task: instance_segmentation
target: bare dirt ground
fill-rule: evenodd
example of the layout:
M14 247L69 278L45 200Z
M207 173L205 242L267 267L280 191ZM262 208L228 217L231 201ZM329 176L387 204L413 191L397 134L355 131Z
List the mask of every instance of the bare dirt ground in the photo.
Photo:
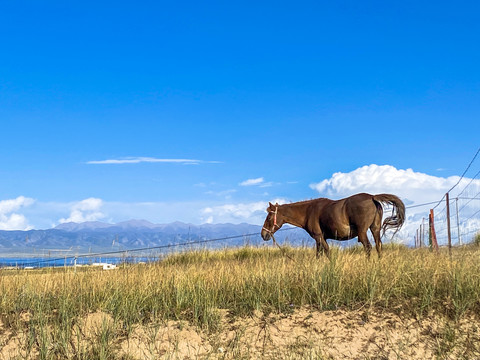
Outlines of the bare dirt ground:
M221 317L219 330L210 334L181 321L173 321L145 326L138 325L126 335L121 330L122 324L115 322L110 315L100 312L92 313L79 321L79 325L72 333L72 346L86 348L98 339L99 333L107 328L113 334L119 334L112 338L114 358L123 359L471 359L480 358L480 320L476 317L468 317L456 322L432 315L421 319L400 316L396 314L363 309L353 311L339 310L321 312L305 308L287 314L275 314L265 315L259 312L247 318L231 318L226 311L218 310ZM38 348L26 352L28 337L25 333L13 333L0 323L0 359L39 359ZM78 349L72 349L72 359L78 353ZM20 314L27 323L29 314Z
M228 359L404 359L438 359L480 358L480 322L472 318L453 323L444 319L438 319L431 317L421 320L402 318L397 315L362 310L354 311L334 311L320 312L303 309L288 315L264 315L258 312L252 317L228 321L228 316L223 316L222 331L212 335L202 334L185 324L170 322L164 326L153 329L144 327L136 328L130 339L122 343L121 350L136 359L176 358L180 359L197 358Z

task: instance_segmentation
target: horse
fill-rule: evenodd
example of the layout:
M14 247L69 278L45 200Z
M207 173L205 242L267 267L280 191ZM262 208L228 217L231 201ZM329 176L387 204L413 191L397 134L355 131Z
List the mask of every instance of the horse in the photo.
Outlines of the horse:
M382 245L380 231L383 230L382 237L387 229L394 229L399 230L405 221L405 206L401 199L392 194L383 194L373 195L365 193L359 193L343 199L337 200L322 198L291 203L282 205L269 203L268 211L261 233L263 240L268 241L271 237L275 242L274 233L286 223L302 228L316 241L316 258L320 256L320 249L329 257L330 253L327 239L346 241L358 236L358 241L362 243L368 258L372 247L366 234L369 228L374 238L378 257L381 257ZM393 206L392 215L388 217L382 222L384 204Z

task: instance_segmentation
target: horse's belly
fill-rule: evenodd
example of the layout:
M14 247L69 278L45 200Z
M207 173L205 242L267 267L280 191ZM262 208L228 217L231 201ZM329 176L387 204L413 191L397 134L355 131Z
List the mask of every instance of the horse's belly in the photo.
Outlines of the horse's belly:
M334 229L330 229L329 233L327 235L326 233L326 238L337 240L348 240L353 238L357 236L357 234L356 229L352 229L350 226L346 227L339 227Z

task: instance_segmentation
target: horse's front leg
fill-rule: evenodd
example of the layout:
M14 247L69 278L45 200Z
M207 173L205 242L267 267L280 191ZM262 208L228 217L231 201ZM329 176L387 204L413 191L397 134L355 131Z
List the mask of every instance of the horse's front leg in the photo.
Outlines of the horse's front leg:
M324 252L329 259L330 259L330 255L329 246L324 237L323 234L316 234L314 237L314 238L316 242L316 257L319 258L320 254L320 250L321 248L323 254Z
M321 248L321 244L319 240L315 239L316 243L316 258L318 259L320 255L320 254L321 249L323 254L323 248Z

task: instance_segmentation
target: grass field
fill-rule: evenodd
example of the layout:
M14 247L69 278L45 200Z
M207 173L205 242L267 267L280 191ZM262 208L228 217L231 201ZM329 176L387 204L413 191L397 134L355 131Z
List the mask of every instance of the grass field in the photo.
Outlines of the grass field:
M429 351L439 358L480 356L480 349L472 342L479 337L480 289L480 247L472 245L454 249L451 257L444 248L437 255L426 249L411 249L396 245L386 245L381 260L373 253L371 259L366 258L361 248L333 249L330 261L325 258L315 259L313 249L286 248L282 250L271 248L248 248L189 252L171 256L161 263L126 266L111 272L94 269L74 269L2 270L0 274L0 358L81 359L119 359L152 358L184 358L178 345L189 336L202 336L203 349L190 352L187 358L255 358L259 353L250 353L239 345L248 334L247 328L240 332L242 320L260 319L255 323L262 331L280 319L297 318L304 311L303 323L322 314L339 315L339 311L360 314L359 323L368 323L370 314L372 318L397 316L401 319L438 319L436 330L424 330L434 343ZM283 358L329 358L328 352L318 344L303 340L295 346L290 343L282 354ZM176 347L160 349L157 337L166 329L175 336ZM138 341L142 328L142 351L136 353L130 347ZM263 349L264 358L277 356L272 351ZM234 334L228 338L221 337L228 327ZM363 358L374 356L365 353Z

